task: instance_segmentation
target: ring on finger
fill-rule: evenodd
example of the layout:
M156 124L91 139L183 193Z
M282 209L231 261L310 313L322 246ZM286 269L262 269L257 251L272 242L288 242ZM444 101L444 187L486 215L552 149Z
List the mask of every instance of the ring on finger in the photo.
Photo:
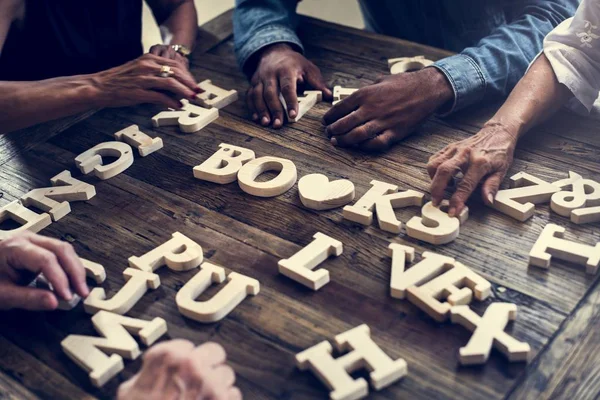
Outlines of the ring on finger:
M170 66L163 65L160 69L159 76L164 77L169 77L173 75L174 73Z

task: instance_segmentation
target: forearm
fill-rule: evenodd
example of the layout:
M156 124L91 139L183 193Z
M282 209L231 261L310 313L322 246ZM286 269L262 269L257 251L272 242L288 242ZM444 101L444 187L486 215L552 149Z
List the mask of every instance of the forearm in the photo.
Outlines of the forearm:
M256 63L256 55L264 48L276 43L288 43L294 50L303 51L302 44L295 32L297 21L296 9L298 0L237 0L233 18L234 28L235 50L239 65L247 73L251 73Z
M0 134L5 133L55 119L83 112L95 108L103 107L102 100L95 86L91 75L76 76L56 78L34 82L16 82L0 81Z
M198 26L197 13L193 1L185 1L177 6L164 21L160 25L166 29L172 37L170 38L170 42L164 44L178 44L183 45L192 50L195 44Z
M572 97L572 93L563 85L559 83L546 56L542 54L533 64L525 76L516 86L502 107L486 125L491 126L500 126L505 130L513 134L516 141L531 129L551 116L558 110Z
M508 95L525 73L530 63L542 49L544 37L562 21L572 16L578 6L578 0L526 0L519 16L514 19L508 24L499 27L475 46L467 48L459 54L434 63L448 78L452 85L455 93L455 100L448 112L456 111L471 105L498 99Z

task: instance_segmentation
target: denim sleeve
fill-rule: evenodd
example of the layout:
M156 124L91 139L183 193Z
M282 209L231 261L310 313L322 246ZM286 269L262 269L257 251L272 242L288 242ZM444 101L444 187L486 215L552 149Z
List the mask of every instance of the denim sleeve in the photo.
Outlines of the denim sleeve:
M298 20L296 10L298 0L236 0L236 6L233 16L235 51L239 66L243 70L251 56L264 47L276 43L288 43L298 51L303 52L303 46L295 32Z
M545 36L563 21L574 14L579 4L579 0L527 0L520 15L511 22L496 29L488 36L482 39L476 46L465 49L459 54L440 60L434 64L447 78L452 86L455 94L454 102L450 108L444 111L448 114L479 102L492 100L507 96L525 73L530 63L542 50Z

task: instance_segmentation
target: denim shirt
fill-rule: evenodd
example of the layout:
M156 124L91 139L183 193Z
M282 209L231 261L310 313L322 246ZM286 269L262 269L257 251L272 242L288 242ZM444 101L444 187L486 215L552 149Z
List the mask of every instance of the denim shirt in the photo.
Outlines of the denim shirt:
M434 66L444 73L454 90L454 102L448 112L453 112L473 104L506 96L526 72L528 66L542 49L544 37L563 21L574 14L581 0L359 0L367 28L372 31L460 53L435 62ZM237 0L234 17L235 52L242 70L251 56L264 47L275 43L286 42L299 51L303 51L302 44L295 32L298 19L296 12L297 0Z

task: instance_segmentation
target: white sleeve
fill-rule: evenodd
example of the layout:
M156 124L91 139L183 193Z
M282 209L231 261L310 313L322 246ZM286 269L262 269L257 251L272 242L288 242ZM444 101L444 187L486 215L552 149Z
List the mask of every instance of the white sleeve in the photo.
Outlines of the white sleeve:
M552 65L558 81L568 87L574 96L575 108L585 108L589 114L599 96L600 88L600 0L583 0L574 17L565 21L553 30L544 41L544 53Z

